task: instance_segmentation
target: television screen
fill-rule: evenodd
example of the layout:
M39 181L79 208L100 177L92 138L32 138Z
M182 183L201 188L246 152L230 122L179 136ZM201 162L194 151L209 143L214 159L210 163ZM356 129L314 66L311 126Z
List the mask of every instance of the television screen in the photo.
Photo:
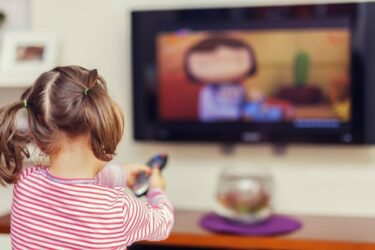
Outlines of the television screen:
M302 5L168 10L138 10L132 12L132 58L134 106L134 135L137 140L244 142L260 142L283 143L297 142L308 143L365 143L367 134L372 135L371 116L365 115L371 109L372 99L367 98L370 80L367 76L369 45L367 41L371 34L371 27L367 27L367 20L371 13L362 13L374 4L318 4L314 5Z
M291 122L296 127L305 127L336 128L351 121L350 70L350 30L346 28L311 28L307 29L228 30L213 30L193 31L186 29L158 33L156 39L157 70L158 80L158 108L159 118L164 121L187 121L208 123L213 122L244 122L248 123L265 122L270 123Z

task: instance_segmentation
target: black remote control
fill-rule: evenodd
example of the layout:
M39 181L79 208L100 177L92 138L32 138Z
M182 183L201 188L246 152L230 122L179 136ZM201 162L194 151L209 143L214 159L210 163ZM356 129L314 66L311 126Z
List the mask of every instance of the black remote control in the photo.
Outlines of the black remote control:
M137 178L134 185L132 189L134 193L137 197L140 197L146 194L149 188L149 176L144 173L141 173ZM151 168L158 168L162 171L166 165L168 159L168 155L166 154L158 154L149 160L149 161L145 164Z

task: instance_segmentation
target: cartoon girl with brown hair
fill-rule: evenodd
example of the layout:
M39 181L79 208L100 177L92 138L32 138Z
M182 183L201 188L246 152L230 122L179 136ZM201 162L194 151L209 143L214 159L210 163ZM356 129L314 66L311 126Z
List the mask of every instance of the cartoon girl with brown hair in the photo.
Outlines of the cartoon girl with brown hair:
M221 36L212 36L202 40L188 50L185 55L185 71L189 79L196 83L199 83L204 85L200 92L199 98L198 111L200 120L209 122L218 121L230 121L243 119L243 109L246 102L245 90L241 82L246 78L256 73L256 60L254 52L251 46L238 39Z

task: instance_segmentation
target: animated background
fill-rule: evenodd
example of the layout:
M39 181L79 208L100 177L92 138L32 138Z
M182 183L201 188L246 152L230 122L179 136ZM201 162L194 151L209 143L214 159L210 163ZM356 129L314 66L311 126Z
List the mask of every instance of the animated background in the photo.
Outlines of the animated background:
M350 86L348 73L350 68L350 32L343 28L315 28L313 29L295 29L248 31L226 31L225 34L229 37L236 38L250 44L254 50L257 61L257 74L242 81L246 91L247 100L251 105L249 109L249 115L243 119L249 121L292 121L298 119L336 119L344 122L350 120ZM189 48L201 40L214 34L208 31L192 32L182 30L178 32L160 33L157 37L157 61L159 101L158 110L160 119L172 121L198 121L198 97L202 85L189 81L184 71L184 55ZM295 78L296 57L302 53L309 58L309 64L307 78L303 86L297 84ZM267 113L274 108L281 112L282 116L276 119L267 119ZM255 108L253 103L261 102L259 107ZM259 116L263 111L264 115Z

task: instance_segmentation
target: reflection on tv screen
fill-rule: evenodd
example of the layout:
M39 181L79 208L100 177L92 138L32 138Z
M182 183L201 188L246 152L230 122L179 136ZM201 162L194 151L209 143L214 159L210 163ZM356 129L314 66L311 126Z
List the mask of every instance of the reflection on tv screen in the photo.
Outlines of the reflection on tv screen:
M341 123L350 121L351 107L350 84L350 30L343 28L310 28L306 29L290 29L199 31L179 30L175 32L162 32L157 35L157 65L159 93L158 113L161 120L168 121L234 122L293 122L298 127L336 127Z

